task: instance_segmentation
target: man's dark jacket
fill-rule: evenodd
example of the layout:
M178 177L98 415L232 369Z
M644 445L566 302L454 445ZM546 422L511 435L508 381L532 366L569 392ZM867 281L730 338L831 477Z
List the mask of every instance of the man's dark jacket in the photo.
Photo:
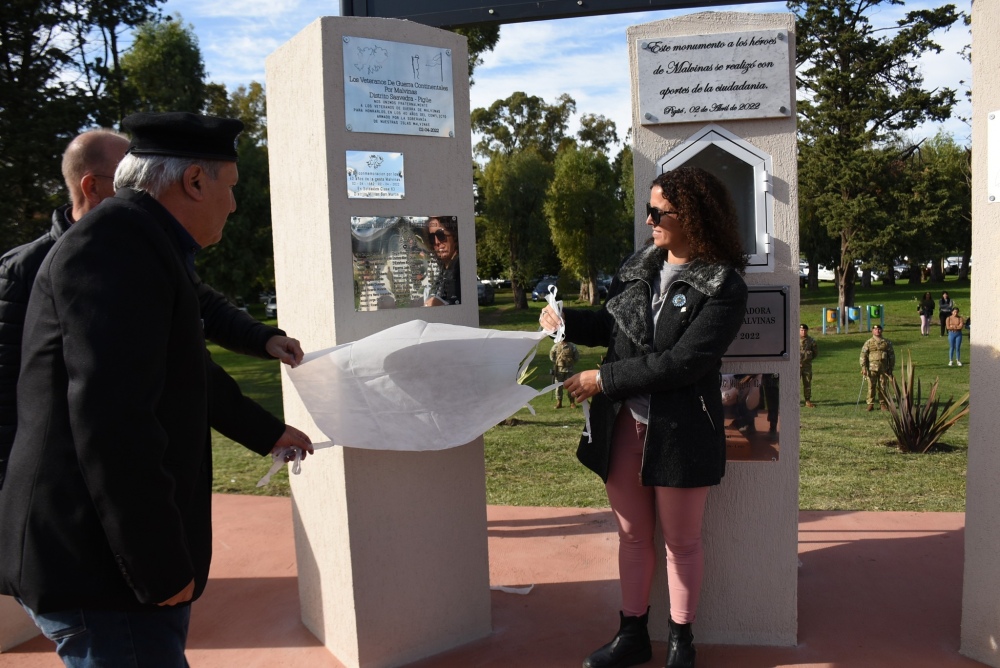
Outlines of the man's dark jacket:
M0 258L0 489L3 485L8 460L17 428L17 385L20 369L22 340L25 314L33 283L42 262L55 243L70 226L69 215L70 205L64 205L53 212L51 230L36 240L10 250ZM206 337L218 344L233 351L270 360L265 348L267 340L284 332L276 328L266 326L234 306L222 295L195 278ZM243 396L238 387L224 371L215 367L212 376L212 426L233 440L245 444L256 443L262 438L269 438L272 447L285 426L254 402Z
M577 344L609 347L600 369L604 391L593 398L591 410L592 441L584 435L576 453L581 462L607 481L615 418L627 398L644 393L650 395L648 422L641 471L641 484L649 486L696 487L719 484L725 472L725 442L720 382L721 358L737 334L744 320L748 289L744 281L733 268L694 260L668 287L655 332L650 305L653 285L658 282L665 252L651 244L625 261L610 286L608 299L601 311L565 310L566 338Z
M3 484L7 460L15 435L17 422L16 389L21 359L21 343L25 313L34 279L42 262L56 241L69 227L70 223L66 215L71 206L65 205L55 210L52 215L52 226L50 231L33 241L10 250L0 258L0 488Z
M41 613L76 608L143 609L173 596L194 579L196 599L205 588L211 556L211 461L208 400L209 378L218 372L207 361L197 288L174 237L171 215L151 197L125 190L90 213L59 239L40 268L25 318L17 432L0 501L0 593L19 596L29 608ZM266 453L276 438L256 447Z

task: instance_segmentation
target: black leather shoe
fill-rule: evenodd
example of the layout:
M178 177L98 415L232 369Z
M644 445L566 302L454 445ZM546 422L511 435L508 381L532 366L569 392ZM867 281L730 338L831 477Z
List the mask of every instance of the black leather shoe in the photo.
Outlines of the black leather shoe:
M666 668L694 668L695 664L696 650L693 644L693 635L690 624L677 624L671 619L669 623L668 650Z
M644 663L650 661L652 657L652 649L647 627L648 617L648 607L645 615L625 617L620 611L620 629L612 641L592 653L583 663L583 668L624 668Z

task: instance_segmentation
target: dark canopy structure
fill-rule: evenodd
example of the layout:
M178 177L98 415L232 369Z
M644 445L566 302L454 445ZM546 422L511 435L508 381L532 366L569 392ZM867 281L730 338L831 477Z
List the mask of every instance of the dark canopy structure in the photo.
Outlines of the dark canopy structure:
M341 16L352 16L406 19L441 28L451 28L475 24L511 23L595 15L656 10L709 7L735 4L736 0L499 0L484 2L480 0L341 0ZM765 2L769 0L741 0L741 2Z

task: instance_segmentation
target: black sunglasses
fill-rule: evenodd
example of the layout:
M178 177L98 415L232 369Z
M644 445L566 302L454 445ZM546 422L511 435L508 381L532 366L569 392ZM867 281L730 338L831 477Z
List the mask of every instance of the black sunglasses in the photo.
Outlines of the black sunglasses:
M662 216L674 216L679 213L676 211L662 211L651 206L649 202L646 205L646 212L648 217L650 217L655 225L659 225Z
M431 243L434 243L435 240L440 243L446 243L450 237L452 236L445 231L440 229L433 232L429 233Z

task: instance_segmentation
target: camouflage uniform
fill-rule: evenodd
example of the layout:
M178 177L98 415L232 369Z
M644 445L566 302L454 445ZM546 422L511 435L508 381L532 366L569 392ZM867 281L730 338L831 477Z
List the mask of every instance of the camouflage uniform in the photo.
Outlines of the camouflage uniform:
M811 384L813 375L812 362L818 354L818 348L816 340L807 335L804 337L800 338L800 375L804 400L807 402L811 402Z
M860 363L863 373L867 370L868 385L867 406L873 407L877 391L881 407L886 408L887 404L884 385L892 375L895 362L895 357L892 343L884 338L877 338L873 336L863 346L860 357Z
M579 358L579 354L575 345L567 341L563 341L554 345L548 354L553 365L551 373L555 381L560 383L556 390L557 400L556 409L562 406L563 387L561 383L573 375L575 365ZM573 397L569 396L571 407L575 405Z

